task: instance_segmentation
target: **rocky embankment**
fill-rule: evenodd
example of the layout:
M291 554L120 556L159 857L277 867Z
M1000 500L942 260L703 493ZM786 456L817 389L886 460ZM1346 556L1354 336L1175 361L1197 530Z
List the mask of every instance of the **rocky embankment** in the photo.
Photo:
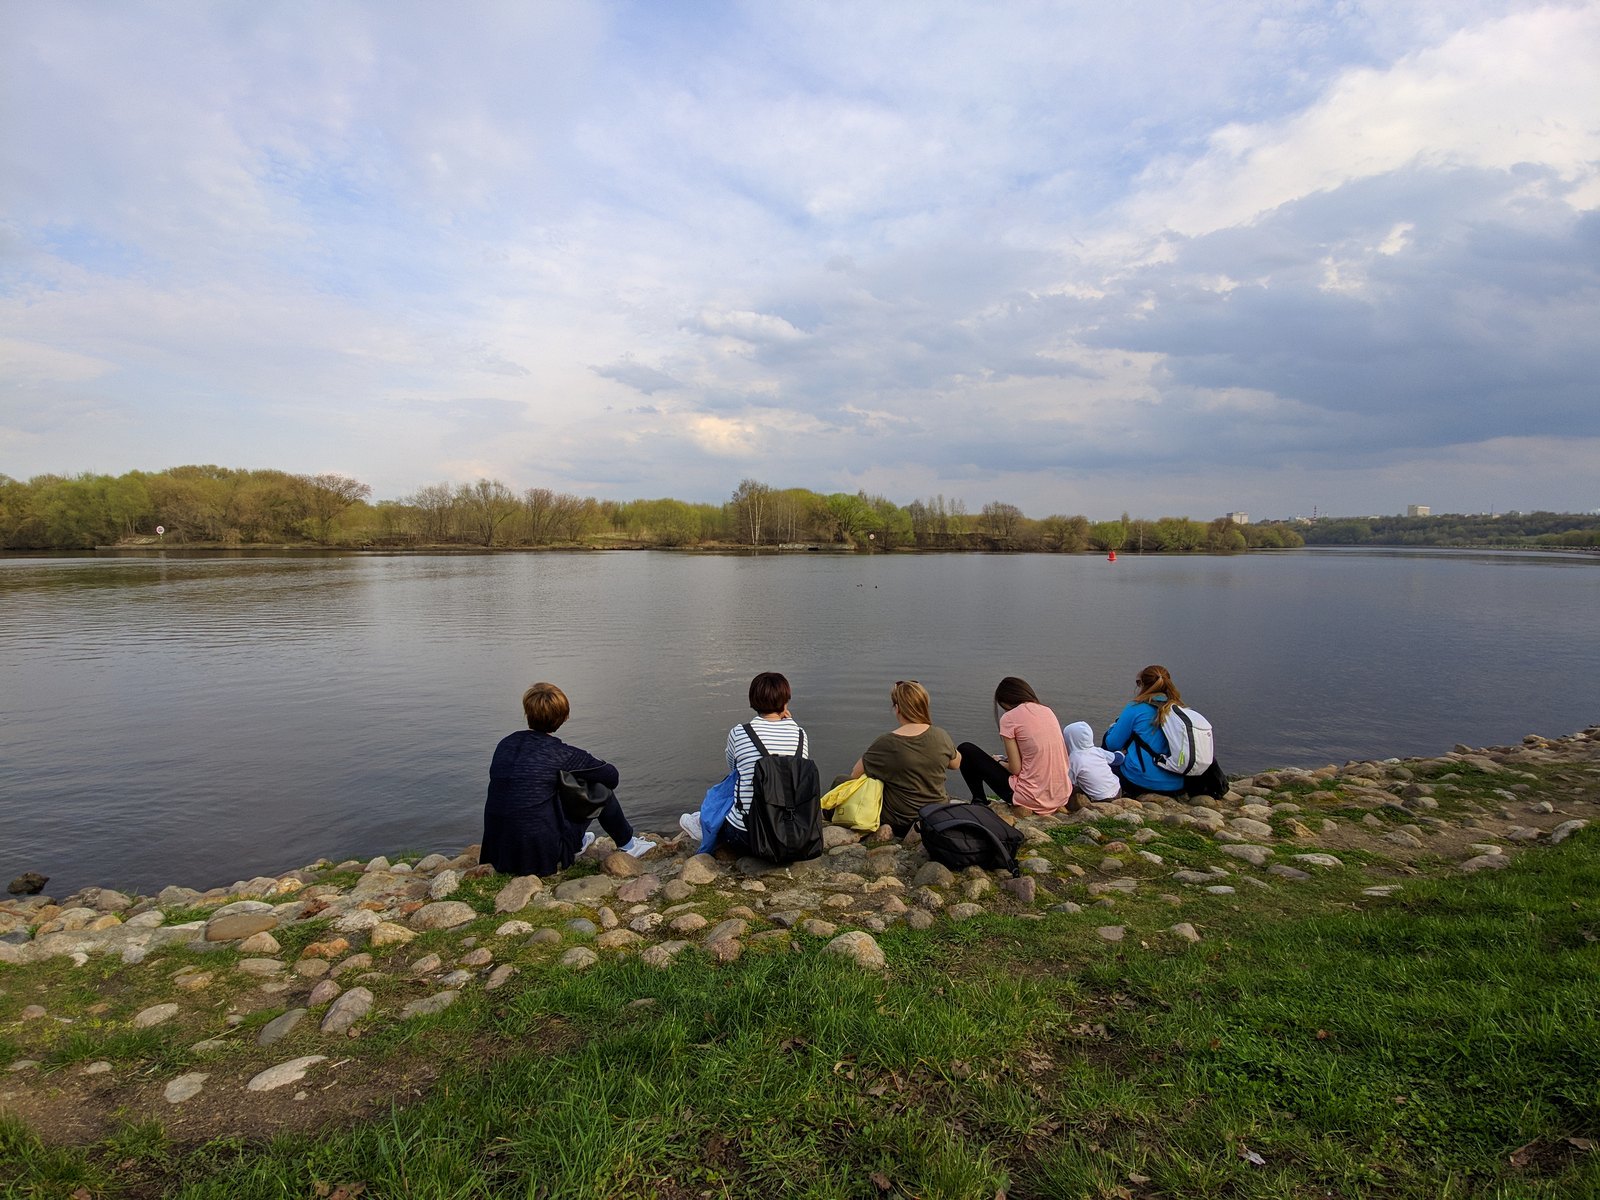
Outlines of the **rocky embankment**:
M0 904L0 1029L24 1055L8 1063L11 1081L66 1064L50 1061L60 1028L78 1023L141 1030L169 1027L188 1069L157 1082L166 1105L181 1105L226 1074L229 1086L257 1093L296 1083L367 1030L441 1013L471 989L515 988L517 973L535 966L583 971L611 956L632 956L663 971L688 958L727 964L749 953L836 953L872 971L891 967L875 936L897 924L919 930L995 912L1032 919L1080 919L1103 941L1155 946L1208 937L1204 918L1172 921L1191 900L1289 888L1348 869L1353 892L1379 900L1423 868L1470 872L1503 867L1520 847L1561 842L1600 810L1599 726L1557 740L1530 735L1520 746L1457 750L1444 757L1265 772L1237 780L1215 806L1194 806L1158 797L1096 805L1076 814L1042 818L1007 809L1026 838L1019 878L972 868L957 874L929 860L916 840L882 843L830 826L822 858L788 866L696 854L684 837L668 838L641 860L624 855L602 838L563 877L506 877L477 862L476 848L409 861L321 862L203 892L174 885L145 898L93 887L62 899L17 896ZM1118 911L1140 896L1167 910L1167 924L1130 923ZM56 1001L76 968L93 977L98 1002ZM106 1060L72 1064L68 1070L88 1078L122 1069ZM0 1074L0 1110L26 1097ZM285 1040L308 1053L279 1061L270 1048ZM225 1051L222 1070L208 1066L208 1055Z

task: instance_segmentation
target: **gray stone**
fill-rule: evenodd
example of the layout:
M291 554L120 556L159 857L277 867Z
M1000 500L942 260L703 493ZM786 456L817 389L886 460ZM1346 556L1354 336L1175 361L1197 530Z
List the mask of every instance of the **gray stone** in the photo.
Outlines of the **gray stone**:
M1220 848L1222 854L1248 862L1252 865L1259 867L1265 864L1272 854L1272 850L1266 847L1246 843L1244 844L1225 845Z
M859 843L861 837L861 833L844 826L830 824L823 827L823 840L825 849L830 850Z
M176 1105L192 1098L202 1090L204 1084L209 1077L208 1073L191 1072L179 1076L168 1083L163 1093L164 1100L169 1104Z
M312 1007L318 1007L331 1001L340 994L340 985L332 979L325 979L318 982L313 988L307 1000L307 1006Z
M256 1092L272 1090L302 1080L310 1067L326 1060L327 1056L312 1055L298 1058L273 1066L255 1075L246 1085L247 1090Z
M533 946L557 943L561 941L561 934L553 928L544 927L536 930L528 939L526 945Z
M1210 872L1188 869L1182 869L1173 873L1171 877L1176 881L1185 884L1209 884L1218 877Z
M920 868L912 879L913 886L922 887L950 887L955 881L955 875L949 868L938 862L929 861Z
M1341 867L1343 861L1332 855L1324 853L1302 853L1291 856L1297 861L1320 867L1329 868Z
M1563 841L1573 833L1586 827L1590 823L1583 819L1573 819L1561 823L1551 830L1548 841L1553 845Z
M460 886L460 876L456 871L447 869L439 872L433 879L429 887L428 894L430 898L435 901L445 900L456 892Z
M560 965L572 969L582 971L594 966L599 960L598 954L590 948L580 946L568 950L559 959Z
M503 986L518 969L511 964L507 963L496 967L491 973L486 981L485 988L490 991L496 990Z
M330 971L330 977L336 978L354 971L365 970L373 965L374 960L371 954L363 952L348 957L337 963Z
M1078 914L1083 911L1082 906L1073 902L1068 901L1055 904L1051 906L1049 911L1064 914Z
M948 915L951 920L958 923L974 918L983 914L985 910L981 905L969 902L952 905L948 910Z
M711 883L724 873L720 865L711 855L697 854L687 860L679 874L679 881L692 886L703 886Z
M173 1003L164 1003L148 1007L136 1014L132 1020L132 1025L136 1028L148 1028L165 1022L177 1015L180 1010L179 1004Z
M284 963L278 960L270 958L248 958L239 960L236 964L236 970L246 974L263 977L279 974L284 970Z
M713 927L703 936L702 941L707 944L725 939L743 937L749 929L749 923L745 919L732 918L721 921Z
M331 924L332 929L341 933L353 933L373 929L382 922L377 912L358 908L336 917Z
M1296 882L1306 881L1311 877L1308 873L1283 864L1274 864L1267 868L1268 873L1286 880Z
M574 918L565 923L567 930L581 937L593 937L600 931L596 923L586 918Z
M448 864L450 860L440 854L434 853L426 856L415 864L414 871L421 873L428 873L435 872Z
M811 937L822 938L832 938L837 932L837 926L832 923L818 919L806 919L798 924L797 929Z
M257 1037L257 1044L264 1047L272 1045L287 1035L307 1014L307 1008L291 1008L263 1026Z
M330 1006L320 1025L320 1033L338 1035L347 1033L354 1024L370 1012L374 999L372 993L364 987L354 987L340 995Z
M1120 926L1106 926L1098 927L1096 931L1098 936L1107 942L1118 943L1124 940L1126 933L1126 927Z
M1019 859L1019 867L1023 872L1036 875L1052 873L1053 867L1049 860L1038 856L1032 856Z
M466 902L446 900L426 904L412 916L411 923L414 928L421 930L435 930L456 928L473 920L478 915Z
M824 947L824 952L845 957L864 969L881 971L887 963L882 949L870 934L860 931L851 931L837 936Z
M451 990L447 990L410 1002L400 1011L398 1019L403 1021L422 1016L434 1015L441 1012L455 1002L458 992Z
M661 881L657 875L648 873L618 884L614 898L621 904L634 904L646 902L661 889Z
M82 1070L82 1074L87 1075L95 1075L109 1073L113 1070L112 1065L109 1061L99 1060L86 1065Z
M1384 841L1406 848L1414 849L1421 848L1424 844L1420 838L1411 833L1401 829L1396 829L1384 834Z
M1511 865L1511 859L1504 855L1483 855L1472 858L1459 865L1459 870L1466 873L1473 873L1479 870L1486 869L1494 870L1503 869Z
M1194 926L1188 922L1180 922L1169 927L1170 932L1186 941L1193 942L1198 942L1202 940Z
M524 935L532 932L534 927L526 921L515 919L504 923L495 930L495 936L507 937Z
M536 874L513 877L495 896L494 909L495 913L512 913L521 912L527 906L534 896L544 890L543 882Z
M617 888L617 881L613 878L603 875L595 875L565 881L556 887L554 894L557 900L581 904L591 904L611 896Z
M238 949L240 953L254 955L271 955L279 953L281 949L281 945L270 933L263 931L251 935L240 942Z
M904 916L904 920L907 926L916 930L926 930L934 924L934 915L925 908L912 908Z
M1236 889L1227 885L1214 885L1205 888L1206 892L1216 895L1231 895L1235 894Z
M677 955L690 946L690 942L671 940L649 947L639 956L641 962L657 969L664 969L671 966Z
M1227 823L1228 827L1235 832L1248 837L1259 838L1268 838L1273 836L1274 832L1270 824L1263 821L1247 817L1237 817Z
M413 976L423 976L439 970L443 965L441 957L434 953L423 956L410 965L410 971Z

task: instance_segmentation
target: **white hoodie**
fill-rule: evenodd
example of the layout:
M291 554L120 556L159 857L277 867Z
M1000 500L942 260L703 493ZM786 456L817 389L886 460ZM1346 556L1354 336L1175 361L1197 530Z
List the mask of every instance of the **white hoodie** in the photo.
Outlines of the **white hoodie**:
M1069 772L1074 791L1080 792L1092 800L1109 800L1119 795L1121 784L1111 767L1114 755L1096 745L1092 728L1085 722L1072 722L1062 728L1069 755Z

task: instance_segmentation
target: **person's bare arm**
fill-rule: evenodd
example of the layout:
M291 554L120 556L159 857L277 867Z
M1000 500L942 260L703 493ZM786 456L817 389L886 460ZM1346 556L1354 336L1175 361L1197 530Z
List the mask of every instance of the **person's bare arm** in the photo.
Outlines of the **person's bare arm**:
M1020 774L1021 768L1021 759L1019 747L1015 739L1010 737L1002 737L1006 752L1005 760L1010 774L1014 776Z
M860 778L865 772L864 763L862 759L858 759L852 768L849 777L852 779Z

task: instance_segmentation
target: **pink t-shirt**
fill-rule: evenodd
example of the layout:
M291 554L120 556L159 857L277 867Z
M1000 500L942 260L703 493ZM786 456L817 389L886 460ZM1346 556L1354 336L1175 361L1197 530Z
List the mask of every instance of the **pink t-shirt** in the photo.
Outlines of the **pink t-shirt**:
M1014 794L1013 804L1041 814L1055 812L1066 805L1072 793L1066 745L1059 722L1052 710L1038 703L1023 703L1003 713L999 725L1001 736L1016 740L1021 760L1021 772L1010 779Z

